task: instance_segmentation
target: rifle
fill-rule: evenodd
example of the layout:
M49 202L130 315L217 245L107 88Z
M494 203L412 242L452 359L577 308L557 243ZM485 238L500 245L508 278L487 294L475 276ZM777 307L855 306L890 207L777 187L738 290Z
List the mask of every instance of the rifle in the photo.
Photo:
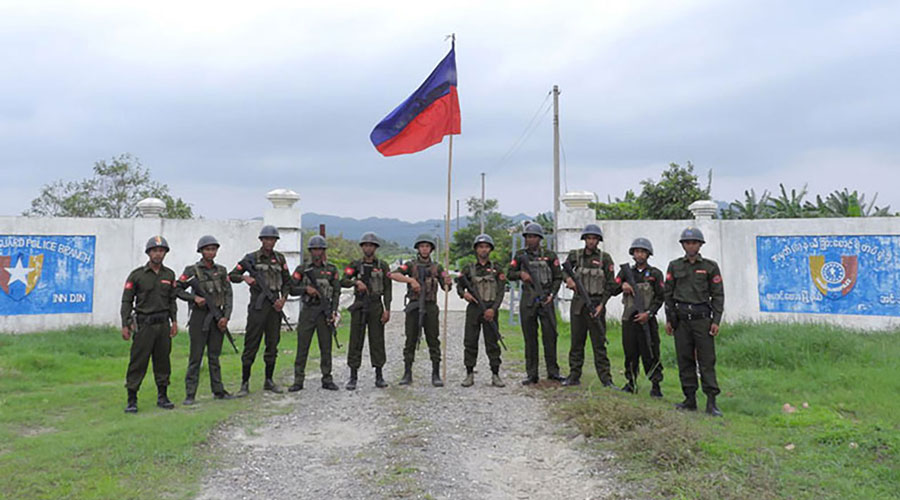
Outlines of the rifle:
M544 291L542 283L540 281L532 270L531 264L531 260L527 253L523 253L518 257L521 263L521 267L532 277L531 283L536 295L534 302L539 306L538 312L543 311L548 314L551 320L555 322L556 316L555 311L552 307L552 300L550 304L545 303L546 298L550 296L551 294Z
M417 280L420 286L417 301L408 303L405 308L404 312L407 313L418 310L418 323L417 327L418 333L415 348L417 350L421 340L424 329L424 325L426 309L425 302L425 282L427 278L426 274L428 270L426 266L416 265L417 273Z
M361 293L355 290L354 291L356 301L347 310L352 311L361 310L364 317L367 317L369 311L370 301L370 293L368 289L371 279L371 271L369 274L369 279L366 278L364 271L364 265L361 259L357 270L358 274L358 279L363 281L367 288L366 292ZM374 260L373 265L377 265L377 260ZM354 284L354 289L356 288Z
M643 298L638 291L633 272L630 265L626 263L620 266L625 282L629 284L633 291L633 300L634 312L629 316L632 320L637 315L648 311L647 306L644 302ZM647 359L652 359L652 338L648 319L645 323L641 324L645 339L645 354L648 354ZM651 370L646 374L649 378L651 374L655 372L660 362L658 359L657 362ZM635 393L638 391L635 388ZM635 376L635 380L638 378Z
M316 279L309 277L309 286L315 289L319 296L320 303L323 305L322 312L325 316L326 323L334 339L338 350L342 347L338 339L337 327L334 320L335 308L331 297L325 297Z
M473 287L471 282L465 272L461 272L459 275L459 284L465 289L474 297L483 318L487 307L485 303L482 299L478 291ZM500 333L499 326L496 322L497 320L496 315L494 320L489 322L485 322L496 336L499 342L505 350L508 350Z
M256 286L260 289L260 293L256 300L255 309L261 309L263 301L268 300L273 306L277 300L269 287L264 275L258 271L255 264L255 260L252 253L248 253L238 264L241 268L247 271L256 282ZM283 309L280 312L281 318L290 330L294 329Z
M206 308L209 312L202 325L202 331L206 332L210 330L211 324L214 320L217 325L220 319L224 317L223 311L218 307L214 306L207 294L198 283L191 283L199 280L195 273L187 282L191 284L193 294L202 298L206 301ZM239 352L231 333L226 326L223 332L235 351L235 354Z
M593 301L583 284L580 278L576 274L572 265L568 260L563 262L563 269L570 278L572 278L576 286L576 292L581 298L588 308L589 316L595 320L605 336L606 334L606 329L604 323L600 320L600 316L596 312L596 308L599 304Z

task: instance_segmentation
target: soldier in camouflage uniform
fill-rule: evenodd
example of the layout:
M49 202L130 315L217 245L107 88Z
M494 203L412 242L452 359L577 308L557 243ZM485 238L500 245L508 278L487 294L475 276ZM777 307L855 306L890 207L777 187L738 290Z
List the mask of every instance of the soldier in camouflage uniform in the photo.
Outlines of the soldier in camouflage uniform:
M275 244L280 237L276 227L267 224L260 231L261 248L246 255L241 262L252 263L258 273L265 278L266 285L275 298L274 302L267 300L260 286L252 276L244 274L250 272L240 262L228 275L232 283L246 282L250 289L250 301L248 305L248 316L242 356L242 383L238 396L249 395L249 384L251 369L257 355L260 343L265 336L265 376L264 389L276 393L282 392L273 379L280 335L283 308L290 290L290 276L286 260L283 254L274 250Z
M291 277L291 295L300 295L303 304L298 321L298 344L294 367L294 381L288 390L294 392L304 389L305 369L313 334L316 331L320 354L321 383L323 388L329 390L338 390L338 386L334 383L332 375L332 358L331 354L332 340L331 327L337 324L338 316L337 309L340 297L340 286L337 267L326 261L327 242L323 236L317 235L311 237L307 245L311 256L309 264L297 266Z
M437 292L439 287L449 292L452 286L450 277L443 267L430 258L436 247L435 239L428 235L419 235L414 246L418 252L416 258L403 264L390 274L393 280L407 284L407 293L406 297L408 304L416 304L420 293L424 293L426 307L424 325L424 332L432 363L432 383L436 388L444 385L440 375L441 351L439 333L439 309L437 305ZM406 340L403 352L404 358L404 374L398 385L409 385L412 381L412 369L419 336L418 311L408 307L406 312L405 327ZM419 268L425 268L425 285L423 291L417 279Z
M208 235L200 238L197 245L197 252L201 254L202 259L192 265L187 266L178 280L176 294L181 299L187 301L191 312L189 322L190 349L189 360L185 378L186 396L183 405L192 405L195 401L204 351L207 350L211 389L215 399L231 399L233 396L225 390L222 380L219 358L221 354L224 338L233 307L233 292L225 267L214 262L220 245L215 237ZM222 318L214 324L214 315L209 308L216 308L222 312ZM188 288L192 289L194 293L189 292ZM210 303L204 297L210 298Z
M540 246L543 235L543 229L539 224L529 223L523 232L526 247L517 252L508 269L507 276L509 281L523 281L520 306L520 317L525 345L526 368L527 376L522 382L523 385L536 384L539 380L539 371L538 322L540 322L548 379L558 381L566 380L560 375L557 360L557 343L556 314L553 302L562 282L562 276L559 260L555 253ZM523 269L523 257L528 258L533 275ZM545 294L543 297L538 296L534 284L534 280L538 281Z
M680 380L685 400L675 406L679 409L693 411L697 410L696 391L698 387L695 360L699 365L703 393L707 395L706 413L715 416L722 416L722 412L717 408L716 397L720 391L716 379L715 364L716 360L714 339L718 334L724 308L724 290L721 273L717 262L702 257L699 251L705 240L700 230L690 226L682 232L680 239L685 255L669 263L666 275L665 297L667 322L666 331L668 335L674 335Z
M150 260L146 264L133 270L126 279L121 301L122 339L132 341L126 378L127 400L126 413L137 413L137 395L151 358L153 362L153 370L158 392L157 406L171 410L175 405L167 398L167 388L171 371L170 360L171 340L177 333L177 312L174 271L161 264L170 248L162 236L154 236L148 241L144 249Z
M589 331L592 347L595 369L599 379L604 387L614 387L606 347L607 340L606 329L605 305L616 289L615 278L615 266L610 255L597 247L603 239L602 230L595 224L587 224L580 237L585 243L584 248L570 251L567 260L596 306L593 311L579 294L575 293L572 299L570 313L571 343L569 355L570 373L562 385L570 386L579 385L585 356L585 346ZM569 289L576 290L575 280L567 275L566 285Z
M479 330L483 331L485 348L492 372L492 386L505 387L504 383L499 375L499 370L501 363L501 351L499 343L498 331L488 325L492 324L499 329L497 320L505 292L506 280L504 274L498 266L490 260L490 254L494 247L492 237L486 234L476 236L473 244L476 254L476 261L462 268L461 275L465 275L469 282L477 291L486 308L483 315L474 295L463 288L457 279L457 292L461 298L469 302L466 311L464 342L464 362L467 374L461 386L468 387L474 385L474 374L478 353Z
M386 360L384 337L385 324L390 320L390 306L392 298L392 283L390 269L388 263L377 258L376 251L380 244L377 235L371 231L363 234L359 241L363 254L363 258L352 261L345 270L340 286L347 288L354 288L355 296L354 303L348 308L351 313L350 336L348 348L347 361L351 371L350 379L346 385L346 390L355 390L358 382L358 373L362 360L362 352L365 342L366 332L368 330L370 359L375 371L375 387L382 388L389 386L384 379L382 370Z
M621 389L632 394L635 390L635 384L640 371L639 360L643 359L644 371L652 382L651 397L662 398L660 384L663 379L663 368L660 362L660 344L658 324L656 315L664 302L664 280L662 271L648 264L648 259L653 253L652 245L647 238L636 238L629 249L635 263L631 273L637 287L636 292L626 280L624 271L620 270L615 282L620 286L614 294L623 293L622 341L625 358L625 372L628 383ZM634 308L634 293L639 293L646 311L639 313ZM651 344L647 346L646 337L643 328L645 324L649 327Z

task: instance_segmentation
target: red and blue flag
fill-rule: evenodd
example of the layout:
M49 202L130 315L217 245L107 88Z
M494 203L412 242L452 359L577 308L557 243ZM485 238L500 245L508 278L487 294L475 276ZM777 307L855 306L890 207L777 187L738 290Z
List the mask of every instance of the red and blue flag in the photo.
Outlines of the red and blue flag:
M455 43L450 51L418 89L380 122L376 126L370 135L371 142L382 155L391 156L418 152L442 141L445 135L460 134L461 120L457 90L457 74L455 60Z

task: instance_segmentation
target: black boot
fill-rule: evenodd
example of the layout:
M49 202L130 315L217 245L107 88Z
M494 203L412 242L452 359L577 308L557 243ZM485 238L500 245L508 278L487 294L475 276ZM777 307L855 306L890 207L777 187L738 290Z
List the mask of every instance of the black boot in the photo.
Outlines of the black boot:
M295 377L295 380L293 384L288 388L288 392L296 392L302 390L304 386L304 381L301 379L296 379Z
M158 386L158 395L157 406L164 409L172 409L176 406L167 398L167 386Z
M404 372L403 376L397 385L410 385L412 382L412 363L406 363L404 368Z
M191 393L187 393L185 398L182 404L185 406L193 405L195 402L195 394Z
M662 398L663 396L659 383L655 381L652 383L652 387L650 392L650 396L654 398Z
M385 388L389 386L384 379L381 367L375 367L375 386L378 388Z
M629 380L621 389L621 391L632 394L635 393L635 387L632 381Z
M556 381L559 382L564 382L567 378L560 375L561 374L555 373L557 374L552 374L548 375L548 380Z
M283 392L274 382L271 378L267 378L264 382L263 389L277 394L281 394Z
M124 413L137 413L138 410L137 405L137 391L128 389L127 394L128 394L127 399L127 405Z
M680 410L695 411L697 410L697 407L695 394L691 393L692 394L686 394L685 398L682 402L675 405L675 408Z
M249 381L248 379L244 379L236 396L236 397L240 398L249 395Z
M432 385L436 387L443 387L444 383L440 375L440 362L433 362L432 379Z
M531 385L538 384L539 380L537 376L529 376L524 379L521 382L522 385Z
M351 373L350 378L347 383L345 387L348 390L355 390L357 386L357 382L358 370L357 368L351 368Z
M237 398L238 396L233 395L224 389L222 392L214 393L214 399L219 400L229 400Z
M707 395L706 413L715 417L722 417L723 413L717 408L716 403L716 395Z
M570 374L566 379L562 381L561 385L566 386L576 386L580 385L580 377L576 375L570 373Z
M616 387L612 380L608 380L603 382L602 383L603 387L610 388L618 391L619 389L620 388Z
M336 391L340 388L333 382L332 376L323 376L322 381L322 388L327 390Z

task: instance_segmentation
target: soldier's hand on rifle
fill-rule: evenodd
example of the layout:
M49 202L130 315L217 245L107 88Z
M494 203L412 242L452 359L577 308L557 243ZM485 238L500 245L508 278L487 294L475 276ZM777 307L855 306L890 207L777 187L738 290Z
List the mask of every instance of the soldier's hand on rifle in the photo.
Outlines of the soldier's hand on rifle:
M195 296L194 298L194 302L199 306L202 307L206 304L206 300L204 298L199 296Z
M367 292L369 290L368 289L365 283L361 280L357 280L355 285L358 292L363 293Z
M227 329L228 319L224 317L223 317L221 318L220 318L216 326L220 329L219 330L223 332Z
M625 295L632 295L634 294L634 290L632 286L627 282L623 282L622 285L622 290Z
M495 316L495 312L493 308L487 308L484 313L484 317L485 321L489 322L493 321Z
M174 338L177 334L178 333L178 329L177 322L173 321L170 328L169 336L170 338Z
M313 287L308 285L305 289L305 292L308 296L313 297L319 297L319 292Z
M710 327L710 331L709 334L714 337L718 335L719 331L719 325L714 323L712 323Z
M602 312L604 307L603 304L599 304L595 307L593 315L595 317L599 317Z
M637 314L634 319L635 322L640 324L644 324L648 322L649 320L649 313L647 312L643 312Z
M385 324L390 320L390 311L388 310L384 310L381 317L381 321L384 325Z
M553 301L553 297L552 295L548 295L543 301L542 299L542 304L547 305L551 304Z
M575 282L571 277L567 277L565 283L566 283L566 287L571 290L576 290L577 286Z
M408 282L414 292L419 292L421 288L421 286L417 280L411 278L411 281Z
M340 318L340 314L336 311L332 313L331 322L332 324L336 326L339 324Z
M530 274L526 271L521 271L520 273L520 277L523 282L531 283L532 282L532 278Z
M252 276L246 275L242 277L244 278L243 279L249 286L253 286L256 282L256 281Z
M672 336L674 331L672 323L667 321L665 326L666 334L670 336Z
M121 332L123 340L127 341L131 339L132 331L131 326L124 326L126 327L122 327L122 332Z
M477 302L474 296L468 291L467 290L464 294L463 298L467 301L471 303L475 303Z
M274 302L273 306L275 310L280 312L283 308L286 301L286 299L284 298L279 298Z

